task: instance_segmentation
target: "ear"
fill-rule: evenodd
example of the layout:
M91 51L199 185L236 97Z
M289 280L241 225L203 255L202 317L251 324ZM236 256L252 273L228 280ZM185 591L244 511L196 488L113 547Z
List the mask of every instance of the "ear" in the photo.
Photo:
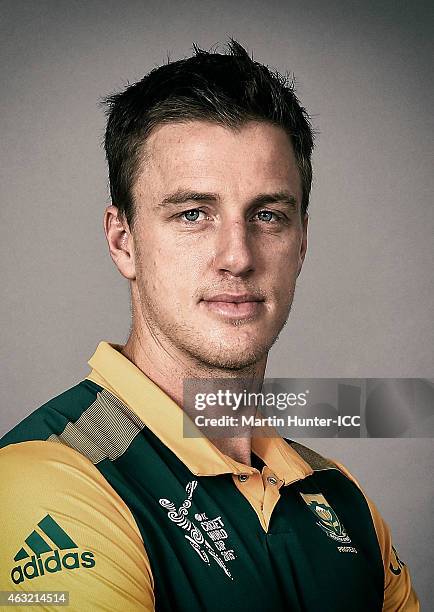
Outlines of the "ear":
M111 256L120 273L129 280L135 280L136 276L135 268L134 247L133 237L127 222L120 214L118 209L115 205L111 205L106 208L104 216L104 229Z
M307 249L307 242L308 216L306 212L302 220L302 237L300 246L299 259L299 265L298 269L297 276L298 277L301 271L305 257Z

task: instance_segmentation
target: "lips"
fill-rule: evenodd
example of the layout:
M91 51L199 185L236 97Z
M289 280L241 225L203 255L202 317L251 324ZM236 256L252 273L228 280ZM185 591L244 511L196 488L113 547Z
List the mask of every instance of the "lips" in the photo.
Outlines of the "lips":
M204 299L204 301L211 302L234 303L261 302L264 300L252 294L233 294L225 293L214 296L210 297Z
M224 293L204 298L200 303L205 307L209 313L225 318L238 320L251 319L259 315L263 307L264 300L260 297L252 294L234 294Z

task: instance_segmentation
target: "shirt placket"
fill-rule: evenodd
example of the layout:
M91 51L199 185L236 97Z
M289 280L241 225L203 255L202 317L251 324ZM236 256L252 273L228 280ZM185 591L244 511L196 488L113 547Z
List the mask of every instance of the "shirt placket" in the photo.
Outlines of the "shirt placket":
M261 473L254 468L251 473L233 475L233 481L235 485L240 492L247 500L255 511L263 529L267 532L271 518L272 513L280 497L279 490L283 483L268 466L264 466Z

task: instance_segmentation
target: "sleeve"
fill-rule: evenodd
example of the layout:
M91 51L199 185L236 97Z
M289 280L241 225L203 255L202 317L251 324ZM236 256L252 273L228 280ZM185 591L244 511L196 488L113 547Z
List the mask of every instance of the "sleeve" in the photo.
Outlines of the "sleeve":
M383 561L385 577L384 592L383 612L419 612L420 608L417 596L412 586L409 570L405 564L400 560L396 551L392 543L390 529L380 514L374 503L366 496L357 480L354 477L343 465L333 460L336 465L349 479L353 481L362 492L369 506L380 548Z
M80 612L87 610L128 611L154 611L153 579L149 562L140 533L131 511L93 464L78 452L64 445L54 442L32 441L10 445L0 450L0 480L2 540L0 579L0 591L69 591L69 610ZM37 609L65 609L59 606L48 605Z

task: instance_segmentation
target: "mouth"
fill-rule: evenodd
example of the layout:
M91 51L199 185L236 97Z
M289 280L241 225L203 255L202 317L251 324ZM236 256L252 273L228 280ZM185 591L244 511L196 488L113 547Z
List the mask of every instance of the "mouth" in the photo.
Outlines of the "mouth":
M207 311L225 318L240 320L247 319L251 319L261 314L264 307L264 299L258 296L251 294L228 294L224 293L202 299L200 302Z

